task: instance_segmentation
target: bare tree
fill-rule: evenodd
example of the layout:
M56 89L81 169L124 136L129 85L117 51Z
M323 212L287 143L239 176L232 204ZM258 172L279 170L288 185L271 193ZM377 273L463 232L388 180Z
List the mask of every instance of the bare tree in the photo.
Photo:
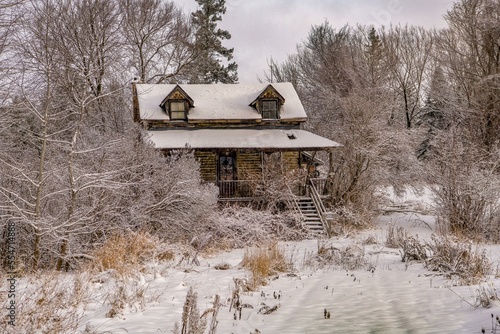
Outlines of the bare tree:
M429 71L433 48L433 34L421 27L397 26L391 28L386 32L382 30L382 39L384 46L384 53L391 76L390 85L396 97L396 105L395 109L401 108L404 117L401 120L406 128L412 128L419 115L423 100L426 86L425 85L429 77ZM397 118L399 113L397 110L392 117L392 121L398 122Z
M188 19L177 6L174 2L157 0L119 0L123 25L123 32L130 58L130 65L137 74L139 80L145 83L153 83L170 82L188 65L192 62L196 55L192 44L193 32Z
M413 132L402 131L404 127L394 127L389 125L392 107L395 100L389 83L390 75L385 74L388 64L385 60L385 46L375 30L360 26L354 28L347 26L335 31L327 22L322 25L313 27L307 40L298 47L296 54L291 56L281 65L270 62L273 80L289 80L294 82L309 117L308 128L315 132L339 142L344 146L333 153L329 174L329 191L332 206L353 206L359 211L370 209L374 203L373 193L376 185L387 184L399 186L416 178L416 162L413 156L414 148L410 143L415 142ZM268 72L267 80L272 78Z
M471 140L480 142L490 150L494 151L498 145L499 139L498 129L500 125L498 93L500 89L500 83L498 79L500 72L500 5L498 1L490 0L461 0L455 4L445 17L449 25L449 29L441 31L438 38L440 50L441 61L450 79L451 86L458 98L456 107L464 111L460 116L462 124L467 127L472 135Z
M127 97L129 82L117 69L124 66L121 51L122 39L116 2L89 0L70 2L59 0L47 0L28 3L22 7L23 20L13 37L13 51L16 56L10 65L18 83L8 103L2 107L0 134L2 141L0 156L0 216L18 223L20 247L18 251L20 261L34 269L42 267L69 268L82 258L86 258L96 244L105 241L115 230L151 228L166 237L192 237L203 218L216 204L216 192L213 186L202 184L196 171L198 167L192 155L164 157L150 146L141 130L124 111L129 108L130 101Z

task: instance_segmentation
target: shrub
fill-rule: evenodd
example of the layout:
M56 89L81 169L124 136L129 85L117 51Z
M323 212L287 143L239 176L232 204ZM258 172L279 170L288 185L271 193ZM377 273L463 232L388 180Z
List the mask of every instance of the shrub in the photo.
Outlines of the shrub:
M365 253L364 249L358 246L354 245L346 247L342 249L336 248L332 246L328 247L323 243L318 242L318 250L315 259L319 264L323 266L328 265L332 265L337 266L344 270L354 270L358 269L363 268L367 265L367 261L365 257Z
M308 231L302 228L299 217L287 212L279 214L274 214L268 211L260 211L254 210L248 207L240 207L233 205L224 208L216 215L214 215L211 224L211 247L222 248L240 248L265 242L272 242L272 240L286 241L297 240L302 240L307 237Z
M481 238L495 242L500 240L499 228L500 222L500 204L498 195L500 191L500 179L498 173L498 154L489 155L471 145L462 141L463 134L451 130L449 134L438 138L441 149L440 153L429 167L429 183L435 185L433 189L436 199L436 209L439 227L446 233L451 233L456 236L476 239Z
M402 227L397 227L396 229L394 225L390 225L387 230L385 243L386 247L393 248L399 248L403 246L404 241L407 237L407 235L406 230Z
M373 212L369 210L365 210L362 208L355 209L354 207L350 206L341 206L332 209L331 211L333 212L336 218L330 223L326 226L327 232L329 236L347 236L352 233L358 230L363 230L368 228L373 225Z
M402 249L401 253L402 261L406 263L412 261L422 261L428 259L428 245L420 243L418 236L406 236L406 233L405 236L401 241L400 246Z
M472 242L455 242L448 238L439 238L433 235L432 242L428 244L432 254L425 263L426 266L429 270L443 272L450 278L457 278L461 284L477 284L483 280L486 275L490 273L492 269L492 265L486 254L485 250L472 250Z

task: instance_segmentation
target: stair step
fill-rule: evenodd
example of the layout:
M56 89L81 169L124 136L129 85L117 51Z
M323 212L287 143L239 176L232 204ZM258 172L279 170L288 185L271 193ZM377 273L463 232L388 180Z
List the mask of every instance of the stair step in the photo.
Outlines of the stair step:
M296 199L296 203L303 217L303 226L313 233L318 234L324 234L324 228L317 210L315 205L312 199L305 197L300 198Z
M304 222L304 225L309 226L316 226L321 227L324 226L320 223L322 222Z

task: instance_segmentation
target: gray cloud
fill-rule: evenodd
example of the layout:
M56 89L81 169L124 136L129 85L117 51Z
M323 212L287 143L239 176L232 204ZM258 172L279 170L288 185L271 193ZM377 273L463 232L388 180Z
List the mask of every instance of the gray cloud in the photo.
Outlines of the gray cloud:
M235 59L239 66L239 77L241 83L256 83L258 75L262 77L267 66L266 61L271 57L278 61L283 61L287 55L295 52L297 44L301 43L307 36L311 26L320 24L327 20L335 27L339 28L347 24L354 25L358 24L375 26L405 24L439 28L446 26L443 16L452 6L452 2L447 0L310 0L226 0L227 11L220 26L228 30L233 36L225 45L235 48ZM194 0L176 0L187 12L195 9L197 5Z

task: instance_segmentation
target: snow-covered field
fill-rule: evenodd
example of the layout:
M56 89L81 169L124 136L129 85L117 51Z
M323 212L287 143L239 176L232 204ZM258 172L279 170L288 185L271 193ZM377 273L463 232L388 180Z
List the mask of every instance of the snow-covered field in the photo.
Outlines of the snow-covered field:
M411 196L395 199L398 205L412 204L411 212L394 212L380 217L373 229L358 234L324 240L307 240L300 242L288 242L279 244L286 250L286 256L293 264L293 270L272 277L267 285L254 292L241 292L243 306L240 319L235 320L234 308L230 309L230 302L235 286L234 278L249 279L249 273L240 266L245 251L240 249L199 258L199 265L180 263L176 260L168 263L152 263L120 285L111 274L103 274L88 280L86 306L81 308L80 332L93 333L171 333L175 322L180 322L185 299L190 286L198 295L198 307L201 312L212 307L215 295L220 295L222 304L218 317L217 333L315 333L480 333L483 327L487 333L493 333L491 314L500 314L500 305L493 303L491 308L475 307L480 289L496 293L500 290L500 280L492 276L479 286L455 286L454 282L424 268L422 263L403 263L398 249L385 247L388 226L402 226L411 234L418 234L420 239L427 239L436 229L434 216L412 211L430 212L425 197ZM349 249L356 254L363 254L367 264L361 269L349 271L330 264L320 265L314 259L319 249ZM125 301L122 310L112 318L108 317L114 295L121 291ZM500 247L495 245L479 245L486 250L495 267L500 257ZM265 306L278 308L269 315L259 311ZM227 271L214 269L221 264L229 264ZM325 319L325 309L331 314L330 319Z

